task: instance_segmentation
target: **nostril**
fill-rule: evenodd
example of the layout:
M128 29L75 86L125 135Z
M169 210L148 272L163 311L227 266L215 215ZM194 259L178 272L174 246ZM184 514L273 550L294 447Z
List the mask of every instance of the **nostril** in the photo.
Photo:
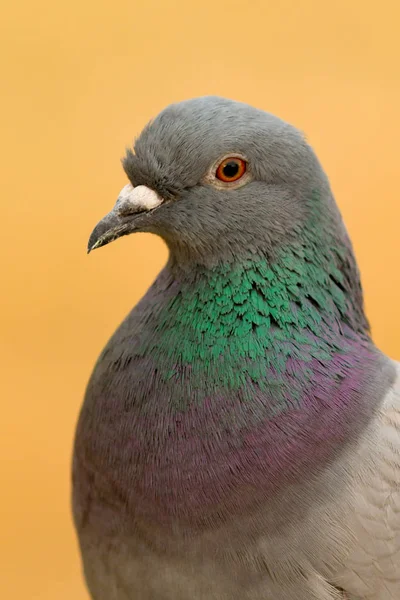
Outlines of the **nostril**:
M133 215L146 211L146 208L142 206L135 204L129 201L124 201L118 206L117 211L118 215L122 217Z
M117 215L123 217L133 215L151 210L163 203L163 199L153 190L145 186L138 186L130 189L129 185L121 191L114 209Z

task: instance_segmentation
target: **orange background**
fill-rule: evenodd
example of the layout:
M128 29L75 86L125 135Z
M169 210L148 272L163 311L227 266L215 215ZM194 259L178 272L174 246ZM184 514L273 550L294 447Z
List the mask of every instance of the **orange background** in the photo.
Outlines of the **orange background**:
M272 1L233 0L171 1L37 0L3 5L0 27L1 211L1 401L0 438L2 467L0 569L0 597L9 600L87 600L81 576L76 543L69 510L69 466L74 428L87 379L98 353L119 322L142 295L166 259L166 250L158 238L142 234L124 239L87 257L86 244L93 225L111 208L121 187L126 183L119 161L126 147L145 123L168 103L198 95L219 94L251 103L282 116L305 131L325 166L352 237L362 271L368 311L378 346L400 360L399 180L400 98L400 46L398 30L400 11L398 0Z

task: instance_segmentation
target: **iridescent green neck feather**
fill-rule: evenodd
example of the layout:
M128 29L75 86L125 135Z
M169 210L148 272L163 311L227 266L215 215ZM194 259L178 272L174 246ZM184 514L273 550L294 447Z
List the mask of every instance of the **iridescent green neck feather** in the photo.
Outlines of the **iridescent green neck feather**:
M251 395L254 384L258 389L273 392L274 400L271 410L282 410L282 403L299 401L300 392L293 383L293 378L306 384L315 378L315 363L329 367L331 377L340 376L343 367L334 360L338 353L345 355L356 340L363 344L369 341L362 306L357 305L341 267L349 250L327 238L322 227L311 218L296 240L278 250L273 261L261 256L243 258L234 263L222 264L213 269L197 268L194 278L182 283L178 292L157 317L153 332L140 350L143 357L150 352L166 380L186 380L193 397L197 390L203 397L218 390L246 390Z

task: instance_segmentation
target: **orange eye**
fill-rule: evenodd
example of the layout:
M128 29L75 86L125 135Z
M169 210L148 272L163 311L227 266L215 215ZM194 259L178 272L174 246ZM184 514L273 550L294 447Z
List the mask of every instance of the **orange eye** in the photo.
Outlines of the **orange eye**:
M241 178L245 173L247 168L247 164L245 160L237 157L228 157L221 162L216 171L216 177L220 180L227 183L231 182L235 182Z

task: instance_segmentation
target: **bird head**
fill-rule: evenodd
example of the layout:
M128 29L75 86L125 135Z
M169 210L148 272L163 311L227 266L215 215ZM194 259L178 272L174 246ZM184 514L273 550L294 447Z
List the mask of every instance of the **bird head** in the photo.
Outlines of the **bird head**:
M303 136L297 129L274 116L245 104L217 97L202 97L170 105L147 125L123 160L123 166L129 182L121 191L114 207L98 224L90 237L88 251L98 248L120 237L135 232L153 232L163 237L177 261L195 261L206 264L214 264L245 252L269 254L291 237L298 235L311 210L313 193L317 190L325 205L319 208L322 218L330 220L330 225L340 229L340 220L324 173L314 153Z
M293 126L270 114L245 104L217 97L202 97L170 105L148 124L122 161L129 182L122 190L113 209L96 226L89 239L88 251L101 247L122 236L136 232L151 232L163 237L170 250L170 268L191 271L196 267L209 269L243 260L265 260L285 277L284 270L308 273L302 284L306 294L311 278L315 287L333 280L336 297L345 296L360 330L369 330L364 312L362 288L352 247L325 174L316 156L303 135Z

